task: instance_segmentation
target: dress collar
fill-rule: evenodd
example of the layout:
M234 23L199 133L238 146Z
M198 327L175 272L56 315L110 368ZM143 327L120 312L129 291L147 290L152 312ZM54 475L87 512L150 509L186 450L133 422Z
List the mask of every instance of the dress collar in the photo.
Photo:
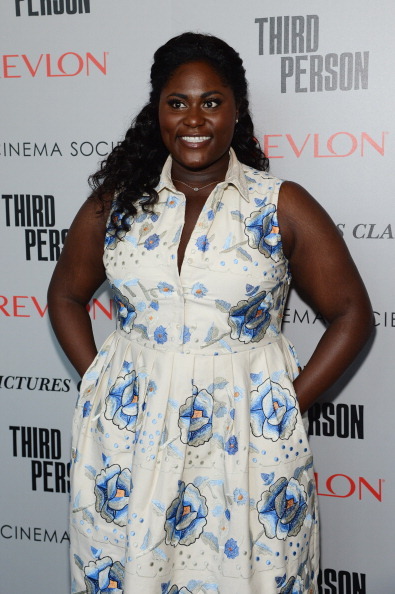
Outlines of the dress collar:
M228 168L224 181L218 184L217 187L225 188L230 185L234 185L244 199L249 203L248 189L243 165L239 162L233 149L230 147L229 156L230 156ZM164 164L160 178L159 184L157 185L156 189L158 193L165 189L172 192L177 192L172 181L171 176L172 158L170 154Z

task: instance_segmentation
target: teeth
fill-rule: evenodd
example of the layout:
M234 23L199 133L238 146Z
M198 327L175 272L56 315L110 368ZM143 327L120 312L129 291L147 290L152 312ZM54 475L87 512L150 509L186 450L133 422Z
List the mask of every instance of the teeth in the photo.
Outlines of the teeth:
M207 136L182 136L181 138L185 141L187 142L196 143L202 142L211 138Z

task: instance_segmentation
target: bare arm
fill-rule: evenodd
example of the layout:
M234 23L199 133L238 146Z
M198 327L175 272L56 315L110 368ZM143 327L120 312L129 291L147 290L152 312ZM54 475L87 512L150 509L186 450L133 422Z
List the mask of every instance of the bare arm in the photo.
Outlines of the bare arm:
M106 278L104 266L102 261L105 231L106 213L98 215L99 206L94 200L88 199L81 208L71 226L61 255L53 274L48 291L48 310L54 331L65 353L80 375L83 375L97 354L90 317L85 307L94 293L101 285Z
M302 413L309 408L314 401L338 379L351 363L369 338L373 328L373 315L369 299L363 283L345 244L336 227L322 207L300 185L290 182L286 182L281 186L278 209L279 223L281 229L284 252L289 261L294 283L301 295L315 310L320 312L328 322L328 326L307 364L294 383Z

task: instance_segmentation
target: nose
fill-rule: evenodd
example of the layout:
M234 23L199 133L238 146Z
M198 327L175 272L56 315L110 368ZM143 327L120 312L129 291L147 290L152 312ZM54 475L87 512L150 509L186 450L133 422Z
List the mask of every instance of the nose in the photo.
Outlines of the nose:
M203 125L205 121L204 114L200 108L200 106L190 106L186 111L184 117L184 124L192 128L198 127Z

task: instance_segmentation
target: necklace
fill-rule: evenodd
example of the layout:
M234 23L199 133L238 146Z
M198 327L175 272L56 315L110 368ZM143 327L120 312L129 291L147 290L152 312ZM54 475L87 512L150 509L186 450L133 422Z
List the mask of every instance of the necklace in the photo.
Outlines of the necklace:
M191 186L184 182L180 180L173 178L173 182L174 181L181 183L189 188L194 191L197 192L209 186L220 182L219 180L212 182L209 183L201 187L195 187Z

